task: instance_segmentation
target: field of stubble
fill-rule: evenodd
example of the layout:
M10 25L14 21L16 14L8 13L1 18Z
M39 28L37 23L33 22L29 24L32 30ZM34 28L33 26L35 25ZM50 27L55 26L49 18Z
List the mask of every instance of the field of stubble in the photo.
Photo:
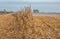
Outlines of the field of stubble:
M36 39L60 39L60 15L55 15L57 14L53 15L55 14L51 15L47 14L49 15L42 15L44 14L40 15L35 15L37 16L34 15L33 19L34 17L34 21L35 29L37 34Z
M4 15L0 15L0 39L60 39L60 15L50 15L50 16L44 16L44 15L40 16L38 14L37 16L34 15L33 17L33 20L31 19L31 16L26 15L25 17L22 14L20 14L19 13L16 15L16 14L6 14L6 15L4 14ZM23 21L25 19L25 22ZM25 17L27 17L26 19ZM17 16L17 17L16 17ZM28 20L28 21L27 20ZM27 21L27 22L26 21ZM32 24L31 24L32 23Z

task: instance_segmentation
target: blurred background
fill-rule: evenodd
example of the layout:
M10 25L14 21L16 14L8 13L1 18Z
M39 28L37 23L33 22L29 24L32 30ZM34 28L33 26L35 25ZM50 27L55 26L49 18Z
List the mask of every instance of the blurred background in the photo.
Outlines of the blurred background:
M60 0L0 0L0 11L4 9L6 9L8 11L17 11L21 10L26 6L31 6L32 11L37 10L40 12L60 12Z

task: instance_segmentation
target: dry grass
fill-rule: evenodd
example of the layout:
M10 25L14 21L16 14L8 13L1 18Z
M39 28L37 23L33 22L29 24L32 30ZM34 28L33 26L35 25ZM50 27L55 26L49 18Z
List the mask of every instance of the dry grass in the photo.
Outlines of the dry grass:
M59 19L58 19L54 17L46 16L32 16L31 11L29 10L25 10L27 11L18 12L10 14L6 14L0 15L0 39L60 39L60 18L58 15Z
M34 18L34 23L37 35L36 39L38 38L38 39L42 38L40 39L60 39L60 19L54 18L55 17L45 16L36 16L32 17ZM40 34L40 35L39 36L39 34Z

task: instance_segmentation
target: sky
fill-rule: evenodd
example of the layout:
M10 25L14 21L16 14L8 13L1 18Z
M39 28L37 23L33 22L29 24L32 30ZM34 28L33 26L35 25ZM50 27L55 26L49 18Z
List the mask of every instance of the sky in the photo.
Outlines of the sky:
M0 0L0 2L60 2L60 0Z
M0 11L4 9L7 9L9 11L17 11L23 9L23 8L26 4L27 2L27 4L31 3L31 8L33 9L37 9L42 12L60 12L60 0L0 0L0 6L1 4L0 9Z

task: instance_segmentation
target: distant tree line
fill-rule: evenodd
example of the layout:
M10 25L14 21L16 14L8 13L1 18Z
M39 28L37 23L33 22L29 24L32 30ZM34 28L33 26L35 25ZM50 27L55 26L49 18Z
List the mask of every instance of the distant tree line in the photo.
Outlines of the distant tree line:
M39 10L38 9L34 9L33 12L34 13L39 13Z

